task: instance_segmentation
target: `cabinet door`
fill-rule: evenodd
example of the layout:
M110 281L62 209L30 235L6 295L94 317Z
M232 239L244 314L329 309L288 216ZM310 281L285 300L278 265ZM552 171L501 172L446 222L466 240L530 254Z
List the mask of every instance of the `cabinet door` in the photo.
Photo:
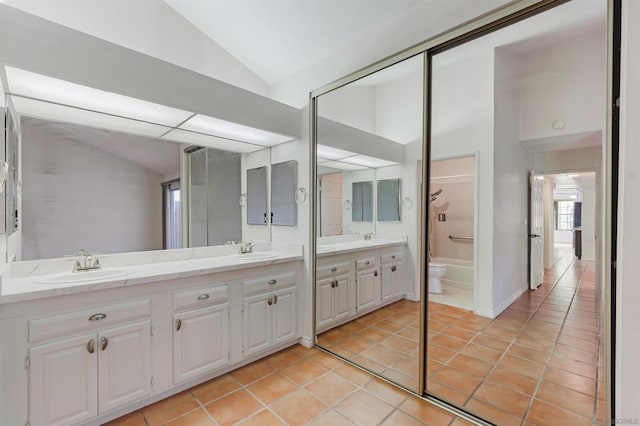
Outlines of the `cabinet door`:
M118 327L99 332L96 351L98 355L99 411L103 412L126 404L139 399L151 393L151 349L150 320Z
M331 323L333 320L333 289L334 278L330 278L328 279L320 280L316 282L316 326L319 328Z
M336 286L333 293L334 297L333 305L334 307L334 320L338 321L349 317L351 313L351 298L352 290L350 286L351 281L348 276L343 276L336 279Z
M271 293L244 298L244 355L248 356L261 351L270 347L272 343L272 312L273 298Z
M273 293L274 300L273 309L273 344L277 344L296 337L296 296L295 287L290 288L280 290Z
M400 296L404 295L405 291L405 266L402 262L395 265L395 271L392 266L392 291L394 296Z
M392 298L393 296L393 278L392 265L381 265L381 298L383 303Z
M229 327L228 322L228 303L178 314L173 316L173 354L174 384L211 372L220 367L227 365L229 357L228 342Z
M372 269L357 271L357 309L360 311L369 309L377 306L380 302L380 283L377 271L378 270Z
M30 422L31 426L50 425L59 426L77 424L98 414L97 356L99 350L95 334L88 334L79 337L34 347L29 350L30 361L29 382Z

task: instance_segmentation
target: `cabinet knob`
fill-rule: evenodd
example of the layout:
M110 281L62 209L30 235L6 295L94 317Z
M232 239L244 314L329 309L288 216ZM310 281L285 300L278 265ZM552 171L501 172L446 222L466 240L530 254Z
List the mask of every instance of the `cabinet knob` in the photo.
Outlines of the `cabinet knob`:
M270 307L273 303L273 298L271 297L269 297L267 301L267 302Z
M210 295L205 293L206 294L200 294L197 298L197 300L201 300L200 301L209 299Z
M331 270L332 272L336 272L337 271L337 267L332 267Z
M331 283L331 287L334 288L335 288L337 284L336 281L337 280L333 280Z
M339 281L337 280L335 280L335 287L337 288L339 285Z
M365 265L369 265L370 263L371 262L367 260L366 262L365 260Z
M108 337L103 337L100 339L101 345L101 350L104 351L107 347L109 342L107 338Z
M278 299L276 294L275 296L274 294L274 304L277 304Z
M277 280L276 279L273 279L269 280L268 284L271 285L273 285L277 283Z
M182 324L180 319L178 319L175 321L176 331L179 331L181 327L181 323Z
M378 276L378 272L376 269L374 272L374 276L377 277Z
M394 255L392 255L391 258L394 259L397 257Z
M95 343L94 339L91 339L87 344L87 349L88 353L93 354L95 350Z
M397 268L395 267L397 266L392 266L391 269L392 272L395 272Z
M92 315L87 319L90 321L99 321L104 319L108 316L106 314L102 313L97 313Z

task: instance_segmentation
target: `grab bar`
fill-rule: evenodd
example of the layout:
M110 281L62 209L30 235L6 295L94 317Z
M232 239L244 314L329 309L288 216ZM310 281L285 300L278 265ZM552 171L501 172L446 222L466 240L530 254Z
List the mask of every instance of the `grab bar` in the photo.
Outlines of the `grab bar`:
M455 240L466 241L474 241L474 238L463 237L459 237L451 235L449 235L448 239L455 241Z

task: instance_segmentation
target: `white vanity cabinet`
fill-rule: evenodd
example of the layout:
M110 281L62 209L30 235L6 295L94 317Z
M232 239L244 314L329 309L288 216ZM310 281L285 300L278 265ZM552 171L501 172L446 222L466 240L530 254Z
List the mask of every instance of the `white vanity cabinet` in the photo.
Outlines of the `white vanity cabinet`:
M151 336L150 301L144 300L131 303L102 307L33 320L29 321L29 340L35 343L30 345L28 362L29 372L29 416L31 425L72 425L151 394Z
M266 350L274 346L296 337L296 272L282 274L247 280L244 283L243 317L244 325L243 356L247 357Z
M381 294L380 275L378 271L379 264L376 256L358 258L356 261L356 286L357 290L356 297L357 304L356 308L358 313L366 312L376 308L381 302Z
M381 300L382 304L395 300L401 299L404 295L405 265L404 264L402 252L395 252L393 253L385 254L381 256Z
M227 366L229 362L229 297L228 284L177 292L173 296L173 307L174 311L173 320L173 382L177 384L214 371L219 368Z
M349 261L333 262L326 265L317 266L316 279L316 328L320 332L329 327L336 325L349 318L355 311L355 288L353 284L352 274Z

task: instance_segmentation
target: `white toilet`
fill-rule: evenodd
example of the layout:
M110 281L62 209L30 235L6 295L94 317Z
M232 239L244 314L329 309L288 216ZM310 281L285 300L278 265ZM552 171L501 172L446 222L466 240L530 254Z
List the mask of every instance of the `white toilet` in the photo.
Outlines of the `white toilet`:
M443 293L441 278L445 275L446 271L446 265L437 263L429 263L429 292L439 294Z

